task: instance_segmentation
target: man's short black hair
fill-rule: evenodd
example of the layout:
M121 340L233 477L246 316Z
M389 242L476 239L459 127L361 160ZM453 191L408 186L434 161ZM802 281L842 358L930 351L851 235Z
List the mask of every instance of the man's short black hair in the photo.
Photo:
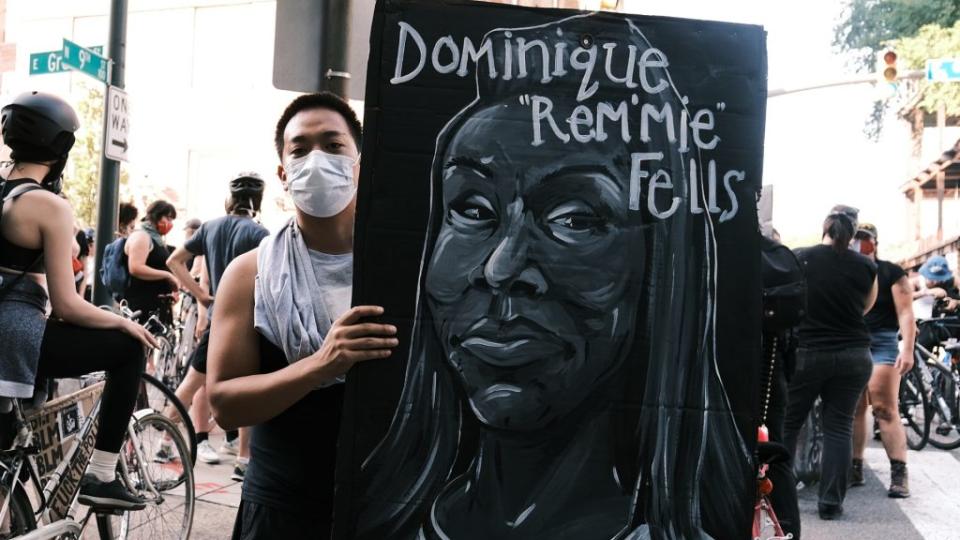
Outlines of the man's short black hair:
M362 134L361 124L356 114L346 101L337 95L327 91L323 92L301 95L292 101L283 112L277 124L275 132L275 145L278 155L282 160L283 139L284 131L292 117L304 110L319 108L325 108L339 113L345 120L358 150L361 146Z
M174 221L177 216L176 208L170 203L164 200L156 200L148 206L144 220L145 219L154 224L164 217L167 217Z

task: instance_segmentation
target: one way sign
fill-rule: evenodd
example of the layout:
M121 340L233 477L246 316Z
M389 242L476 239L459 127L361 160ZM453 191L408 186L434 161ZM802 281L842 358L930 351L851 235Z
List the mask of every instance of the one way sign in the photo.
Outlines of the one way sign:
M118 161L127 161L129 122L128 97L126 91L114 86L109 86L108 93L107 127L104 144L105 154L108 158Z

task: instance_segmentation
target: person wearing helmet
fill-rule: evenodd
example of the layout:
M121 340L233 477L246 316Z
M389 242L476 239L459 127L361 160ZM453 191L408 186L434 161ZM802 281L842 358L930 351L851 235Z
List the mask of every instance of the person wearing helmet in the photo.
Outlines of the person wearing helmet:
M72 377L106 369L107 378L102 397L100 424L91 461L80 485L79 502L92 506L127 510L144 508L144 501L128 491L116 477L118 454L137 397L140 377L145 361L144 347L156 347L156 341L142 326L85 302L75 291L70 251L74 243L74 216L68 202L58 196L62 182L61 177L79 122L74 110L63 100L51 94L31 92L20 95L0 111L4 143L11 148L12 163L3 171L2 207L0 220L0 342L6 345L0 353L0 396L11 398L31 398L37 379ZM52 316L45 317L48 299L52 308Z
M173 251L166 264L183 285L202 305L207 306L207 318L212 318L214 296L221 278L228 265L238 256L254 249L269 232L253 219L260 211L264 188L264 181L257 172L241 172L231 177L228 184L229 192L225 202L226 215L202 224L184 245ZM191 360L191 367L175 394L185 405L197 407L192 414L198 436L198 458L207 463L219 463L220 457L209 443L209 407L203 387L205 381L209 325L200 338ZM242 480L249 452L245 429L229 431L221 452L239 455L233 473L234 479ZM194 256L203 257L210 285L209 293L190 277L188 262Z

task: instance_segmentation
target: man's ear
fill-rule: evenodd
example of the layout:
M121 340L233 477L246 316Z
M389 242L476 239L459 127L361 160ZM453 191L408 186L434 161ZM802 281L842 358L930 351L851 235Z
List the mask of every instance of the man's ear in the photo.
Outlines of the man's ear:
M288 184L285 170L282 165L278 165L276 173L282 184L284 191L288 191Z

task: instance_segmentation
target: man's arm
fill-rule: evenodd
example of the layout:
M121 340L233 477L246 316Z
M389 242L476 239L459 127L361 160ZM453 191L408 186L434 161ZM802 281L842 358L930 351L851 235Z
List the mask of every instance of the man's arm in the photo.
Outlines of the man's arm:
M871 290L868 295L863 312L864 315L869 312L872 308L877 298L878 292L878 283L876 277L875 277L871 286Z
M186 264L193 254L183 246L179 246L175 250L169 257L166 262L167 266L170 270L177 278L182 286L186 288L202 305L209 306L213 299L211 295L198 284L190 274Z
M258 336L254 326L254 289L257 270L257 251L253 250L235 259L229 266L220 282L211 330L208 356L207 391L213 413L219 425L225 429L258 424L275 417L323 383L342 375L356 362L376 358L386 358L397 344L395 326L360 322L361 318L383 315L382 308L374 306L355 306L334 323L320 350L310 356L271 373L261 374Z

